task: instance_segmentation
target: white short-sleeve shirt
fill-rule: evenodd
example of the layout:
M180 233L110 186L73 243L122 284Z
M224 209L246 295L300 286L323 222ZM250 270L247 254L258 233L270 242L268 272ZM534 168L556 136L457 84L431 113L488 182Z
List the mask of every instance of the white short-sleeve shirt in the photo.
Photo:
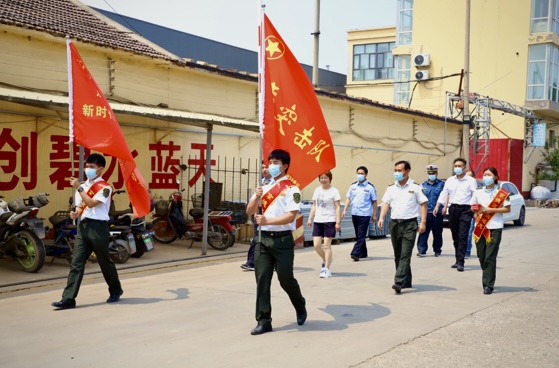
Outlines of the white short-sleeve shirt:
M312 199L316 204L315 216L314 217L314 222L321 223L336 222L336 201L340 201L341 197L339 192L336 188L332 186L328 189L323 189L321 185L315 189Z
M397 180L394 184L389 185L381 201L391 206L391 213L390 217L393 219L402 220L420 217L420 205L428 201L422 190L423 188L411 179L409 179L402 187Z

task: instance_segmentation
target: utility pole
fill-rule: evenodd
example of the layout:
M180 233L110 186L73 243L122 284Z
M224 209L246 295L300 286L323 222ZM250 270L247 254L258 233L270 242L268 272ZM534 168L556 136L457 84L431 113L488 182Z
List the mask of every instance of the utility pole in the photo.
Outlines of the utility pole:
M469 89L470 71L469 73L470 63L470 8L471 0L466 0L466 10L465 43L464 78L463 101L463 127L462 138L463 156L468 162L470 164L469 159L470 143L469 145L470 131L470 124L471 118L469 106Z
M318 87L319 82L318 81L318 74L319 68L318 64L319 60L319 38L320 32L319 28L320 16L320 0L316 0L315 26L315 30L312 34L314 37L314 55L313 66L312 79L312 83L314 87Z

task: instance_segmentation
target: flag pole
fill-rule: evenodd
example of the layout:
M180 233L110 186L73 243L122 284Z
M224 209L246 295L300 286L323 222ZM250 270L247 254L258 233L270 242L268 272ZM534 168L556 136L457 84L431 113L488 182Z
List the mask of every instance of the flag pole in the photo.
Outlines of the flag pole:
M260 24L259 45L260 43L259 52L259 71L258 75L259 79L258 83L259 93L259 142L258 181L258 186L262 186L262 173L263 151L264 118L265 94L265 30L264 17L266 5L261 0L260 5ZM262 210L262 197L260 197L258 209L257 213L261 214ZM261 225L258 228L258 242L261 242Z
M68 104L69 114L68 118L69 120L69 141L70 151L71 171L71 175L75 177L74 152L74 133L73 129L74 127L73 122L74 124L73 97L73 87L72 60L70 46L70 37L66 35L67 56L68 74L68 90L69 100ZM75 190L72 186L72 205L74 204Z

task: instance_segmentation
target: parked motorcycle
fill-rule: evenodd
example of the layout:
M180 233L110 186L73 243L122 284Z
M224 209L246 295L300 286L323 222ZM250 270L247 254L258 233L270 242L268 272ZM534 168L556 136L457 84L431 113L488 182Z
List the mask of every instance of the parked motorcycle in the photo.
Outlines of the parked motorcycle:
M47 193L40 193L36 195L23 200L21 197L6 203L0 195L0 257L7 255L17 260L21 269L27 272L37 272L43 267L45 260L45 248L42 240L45 236L45 232L43 220L37 217L38 212L40 207L48 203Z
M70 210L72 209L73 199L74 198L70 197L68 210L62 211L57 211L56 213L49 217L49 221L52 225L52 229L46 228L48 236L43 239L43 242L45 246L46 256L53 257L51 263L54 262L54 258L62 258L71 263L74 246L77 233L77 227L74 222L70 217Z
M185 189L171 193L168 201L161 200L156 203L153 223L154 239L162 243L170 243L174 241L178 238L191 240L190 247L193 245L194 241L202 241L203 237L204 223L204 214L202 208L194 208L190 209L189 213L193 220L186 221L183 215L182 208L182 192ZM232 211L213 211L208 214L208 236L207 240L209 245L216 250L224 250L233 245L235 241L235 232L230 223Z
M115 208L114 201L112 201L109 213L110 218L111 232L115 226L121 227L122 231L126 231L126 227L128 227L134 239L135 247L135 252L130 253L132 257L137 258L141 257L146 252L152 251L154 248L152 238L153 232L146 229L145 217L134 218L132 208L130 208L123 210L116 210ZM113 193L118 195L126 192L123 190L118 190ZM126 234L124 239L130 243L130 235Z

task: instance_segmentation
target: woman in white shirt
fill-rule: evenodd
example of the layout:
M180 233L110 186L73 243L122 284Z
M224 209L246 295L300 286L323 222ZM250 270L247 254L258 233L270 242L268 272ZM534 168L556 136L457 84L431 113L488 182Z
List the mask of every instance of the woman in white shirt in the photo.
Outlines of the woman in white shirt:
M509 193L502 189L498 183L498 172L494 167L490 167L484 170L483 177L484 187L477 190L472 197L471 203L476 222L473 235L476 243L477 254L483 272L482 277L483 290L484 294L489 295L493 292L496 276L496 264L502 232L504 224L503 213L510 213L510 203L508 199Z
M313 203L308 220L307 225L310 229L314 219L313 236L314 249L322 259L322 263L320 275L321 278L327 278L331 277L330 266L332 262L332 255L331 244L336 232L340 230L340 194L338 190L331 185L332 177L332 173L328 171L318 177L322 186L315 189L312 199ZM324 237L324 244L322 248L322 240Z

